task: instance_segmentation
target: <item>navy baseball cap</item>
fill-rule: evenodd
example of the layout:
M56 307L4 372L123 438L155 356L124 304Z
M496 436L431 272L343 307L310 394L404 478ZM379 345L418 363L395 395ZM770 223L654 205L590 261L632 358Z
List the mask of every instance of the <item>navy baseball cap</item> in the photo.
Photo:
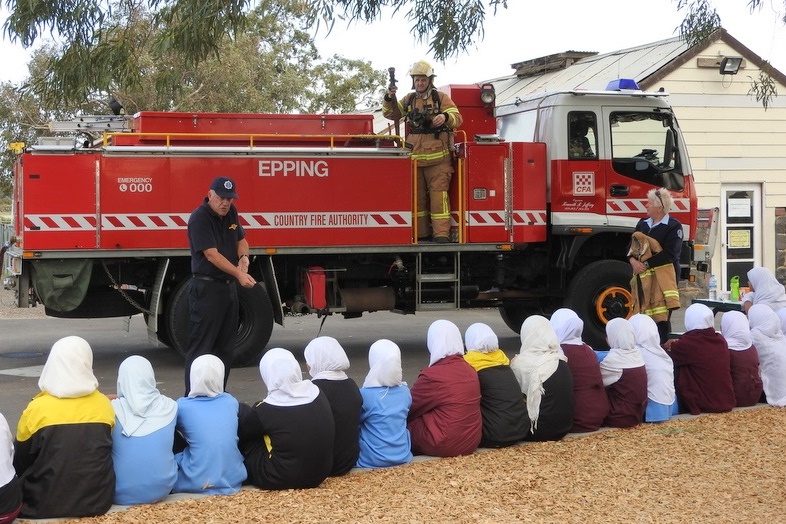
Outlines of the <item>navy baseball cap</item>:
M236 186L234 181L227 177L217 177L212 183L210 187L217 195L223 198L230 198L234 199L238 198L238 194L236 192Z

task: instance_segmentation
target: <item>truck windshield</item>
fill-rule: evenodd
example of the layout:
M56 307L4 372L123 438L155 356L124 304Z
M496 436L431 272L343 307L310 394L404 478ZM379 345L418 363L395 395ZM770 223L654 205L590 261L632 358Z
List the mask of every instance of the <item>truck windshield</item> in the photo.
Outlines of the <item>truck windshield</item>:
M645 112L619 111L611 113L610 120L612 159L613 169L620 174L653 185L679 191L684 188L683 171L680 152L679 134L675 128L672 114L660 112Z

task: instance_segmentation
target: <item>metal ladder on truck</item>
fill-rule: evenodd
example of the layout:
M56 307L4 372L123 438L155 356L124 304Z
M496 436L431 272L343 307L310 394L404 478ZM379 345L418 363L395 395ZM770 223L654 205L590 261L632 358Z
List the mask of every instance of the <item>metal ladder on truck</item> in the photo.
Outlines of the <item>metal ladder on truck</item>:
M129 131L133 128L131 118L125 115L84 115L65 121L52 121L48 125L51 132L90 132L119 131Z
M460 276L460 250L452 253L440 252L418 253L416 261L416 311L422 311L459 310L460 291L461 287ZM431 259L442 257L452 258L452 268L449 261L444 264L438 264L438 269L429 272L425 263L424 257ZM445 287L452 287L452 291L445 297Z

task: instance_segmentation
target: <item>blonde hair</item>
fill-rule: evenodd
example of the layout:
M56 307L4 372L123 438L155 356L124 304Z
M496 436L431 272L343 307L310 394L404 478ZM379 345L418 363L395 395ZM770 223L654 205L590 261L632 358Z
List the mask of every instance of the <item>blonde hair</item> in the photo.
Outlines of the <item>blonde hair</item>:
M665 214L669 213L673 205L673 199L667 188L650 189L647 194L647 197L650 203L657 207L662 208Z

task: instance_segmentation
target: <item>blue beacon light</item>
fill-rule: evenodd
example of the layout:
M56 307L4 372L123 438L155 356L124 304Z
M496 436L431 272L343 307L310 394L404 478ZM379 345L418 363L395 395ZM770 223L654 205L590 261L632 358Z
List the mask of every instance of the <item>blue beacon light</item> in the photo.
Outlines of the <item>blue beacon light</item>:
M607 91L634 90L641 90L634 79L628 79L622 78L610 81L606 88Z

